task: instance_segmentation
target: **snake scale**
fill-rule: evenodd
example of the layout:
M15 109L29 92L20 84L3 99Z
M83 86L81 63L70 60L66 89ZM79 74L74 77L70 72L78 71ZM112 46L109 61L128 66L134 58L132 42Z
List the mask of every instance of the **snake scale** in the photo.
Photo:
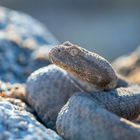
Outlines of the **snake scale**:
M57 129L60 135L67 139L74 140L83 140L86 138L87 140L98 139L114 140L125 139L140 139L138 136L140 135L140 126L131 122L127 120L123 119L124 118L131 120L137 117L140 113L140 87L136 85L132 85L128 83L127 87L121 87L121 84L119 85L120 80L117 74L108 61L97 54L86 50L78 46L68 42L67 42L53 48L50 53L49 56L52 62L66 71L71 74L77 84L82 88L84 92L80 93L80 95L73 95L69 100L66 105L62 108L57 118L57 124L56 122ZM86 85L90 84L90 90L84 89L83 85L86 81ZM91 127L86 127L86 120L88 124L93 126ZM87 100L87 96L91 97ZM92 101L89 101L90 107L88 104L88 100ZM84 135L87 133L89 135ZM93 118L91 117L96 116Z

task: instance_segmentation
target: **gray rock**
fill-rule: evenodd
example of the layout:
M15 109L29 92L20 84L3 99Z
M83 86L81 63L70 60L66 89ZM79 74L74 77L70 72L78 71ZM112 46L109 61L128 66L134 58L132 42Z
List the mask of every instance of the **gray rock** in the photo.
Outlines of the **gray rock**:
M30 16L22 13L7 9L7 8L0 7L0 80L2 80L8 82L13 82L11 83L19 82L21 83L26 81L27 77L35 70L39 68L47 65L50 64L50 63L47 56L48 56L48 51L52 46L53 45L58 43L58 42L46 28L39 22ZM46 46L46 51L44 52L42 48L41 50L38 48Z
M27 101L35 110L39 117L48 127L53 128L55 127L55 123L58 113L63 106L74 92L79 91L80 91L79 87L76 86L74 82L71 78L69 74L65 71L55 65L49 65L49 66L42 68L32 73L29 77L26 83L27 95Z
M122 56L116 59L113 63L114 68L118 71L117 72L124 76L127 80L133 83L140 84L140 48L139 46L136 50L131 53L132 54Z
M61 110L57 118L56 127L59 134L66 139L71 140L129 140L139 140L140 130L140 126L133 123L123 118L121 118L103 108L103 106L96 100L90 96L90 94L81 93L77 93L71 97L67 103Z
M43 125L38 122L32 114L26 111L27 110L27 106L24 103L17 99L8 99L0 98L0 140L14 140L18 139L23 140L61 140L63 139L59 136L53 131L44 127Z

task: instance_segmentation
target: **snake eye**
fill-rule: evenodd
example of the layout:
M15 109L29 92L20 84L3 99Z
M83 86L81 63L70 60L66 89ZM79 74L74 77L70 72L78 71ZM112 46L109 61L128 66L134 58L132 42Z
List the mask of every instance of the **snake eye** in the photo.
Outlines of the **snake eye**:
M59 50L58 48L58 52L61 52L60 48Z
M62 48L58 48L57 50L58 52L62 52L66 49Z
M78 50L76 49L71 49L70 52L71 55L74 56L78 54Z

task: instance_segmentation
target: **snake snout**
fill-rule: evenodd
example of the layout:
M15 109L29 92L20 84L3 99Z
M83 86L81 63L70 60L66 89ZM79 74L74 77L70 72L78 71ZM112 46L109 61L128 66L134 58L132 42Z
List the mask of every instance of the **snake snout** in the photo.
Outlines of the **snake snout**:
M53 63L53 57L55 53L55 48L52 48L49 52L49 58Z

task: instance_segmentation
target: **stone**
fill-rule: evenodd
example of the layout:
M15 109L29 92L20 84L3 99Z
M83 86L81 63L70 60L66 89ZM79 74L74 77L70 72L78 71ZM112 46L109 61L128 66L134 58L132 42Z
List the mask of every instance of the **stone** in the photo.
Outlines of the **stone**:
M27 106L22 102L18 99L11 99L0 98L0 132L1 132L0 136L0 140L13 140L17 139L28 140L26 139L35 140L61 140L63 139L59 136L53 131L45 127L40 123L36 119L31 113L26 111L27 110Z
M17 84L6 83L2 81L0 81L0 96L2 97L9 98L13 98L20 99L25 102L26 102L26 93L25 84L19 84L15 83Z
M123 76L129 81L133 83L140 84L140 47L137 48L137 49L130 54L128 55L121 56L114 61L113 64L113 65L117 72Z
M53 45L58 44L58 42L48 30L45 26L35 19L30 16L26 14L22 13L2 7L0 7L0 80L7 82L16 83L24 83L29 75L35 70L39 68L47 65L51 63L48 59L48 51ZM46 48L44 52L44 49L41 48Z

